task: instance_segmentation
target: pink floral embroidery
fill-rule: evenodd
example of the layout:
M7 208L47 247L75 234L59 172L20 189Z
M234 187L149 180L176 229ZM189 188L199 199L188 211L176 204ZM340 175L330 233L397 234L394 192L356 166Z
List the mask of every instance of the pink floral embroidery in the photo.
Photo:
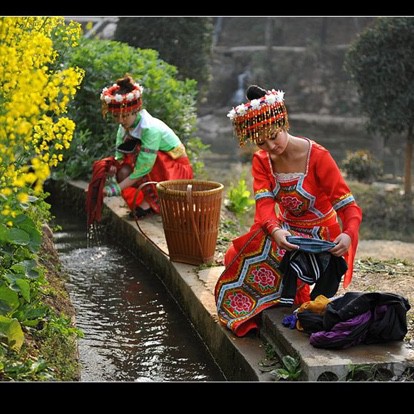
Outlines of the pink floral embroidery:
M270 287L274 286L275 278L275 277L272 272L268 269L263 268L259 268L253 271L252 272L252 273L254 277L254 282L258 283L261 287L266 287L270 286Z
M302 201L295 197L291 196L281 197L281 203L285 209L290 210L296 210L301 206L302 202Z
M252 307L252 301L246 296L241 293L236 293L234 294L229 296L230 301L230 305L235 311L240 312L248 312Z

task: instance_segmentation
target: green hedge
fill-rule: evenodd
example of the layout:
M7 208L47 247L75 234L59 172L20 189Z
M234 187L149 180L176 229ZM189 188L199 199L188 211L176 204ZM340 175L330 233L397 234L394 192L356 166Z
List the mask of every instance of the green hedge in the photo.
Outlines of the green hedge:
M86 72L81 88L69 110L71 118L75 121L77 126L75 136L70 149L65 155L65 159L57 173L60 178L83 179L89 179L93 161L113 154L117 125L109 120L103 120L101 112L100 94L102 89L128 73L144 87L143 100L143 107L156 117L161 119L174 130L184 143L195 136L196 124L196 112L197 82L189 79L182 81L176 79L177 69L158 58L158 54L155 50L134 48L123 43L114 41L94 39L83 39L80 46L69 57L69 65L82 67Z

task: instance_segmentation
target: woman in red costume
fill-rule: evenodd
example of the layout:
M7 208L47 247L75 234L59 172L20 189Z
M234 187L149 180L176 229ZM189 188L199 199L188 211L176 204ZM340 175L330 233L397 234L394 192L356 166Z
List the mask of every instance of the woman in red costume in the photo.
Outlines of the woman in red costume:
M152 212L160 213L159 201L154 184L147 184L136 194L139 186L149 181L157 182L176 179L193 179L193 171L184 146L173 130L162 121L150 115L142 106L142 97L143 87L137 83L129 76L125 75L113 85L103 89L101 94L102 112L104 116L109 112L113 118L119 125L116 140L116 151L113 164L108 168L108 176L116 176L116 180L104 187L103 196L111 196L122 195L131 210L131 217L140 218Z
M241 146L250 140L260 148L253 156L252 168L254 196L256 203L254 223L249 232L233 241L225 255L226 268L216 284L215 293L219 320L238 336L242 336L258 326L260 311L280 303L283 275L279 272L278 267L286 251L291 251L300 247L287 241L287 236L309 237L334 242L335 246L329 250L332 255L345 258L348 267L343 280L343 287L347 287L352 279L354 257L357 249L359 229L363 214L355 200L336 163L328 151L311 139L289 134L288 114L284 102L284 91L267 91L253 84L246 92L248 102L232 109L228 115L232 122L235 134ZM310 286L298 279L295 301L298 305L310 300Z

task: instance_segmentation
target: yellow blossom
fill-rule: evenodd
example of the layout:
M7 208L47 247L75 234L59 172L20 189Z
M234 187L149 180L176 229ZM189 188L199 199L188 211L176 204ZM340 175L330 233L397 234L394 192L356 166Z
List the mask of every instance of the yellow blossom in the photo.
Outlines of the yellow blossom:
M26 193L22 192L17 195L17 198L20 203L27 203L29 199L29 195Z
M7 197L8 195L9 197L12 193L12 190L9 188L3 188L0 190L0 194L2 194Z
M36 194L43 191L43 183L50 175L50 167L55 167L62 158L61 150L69 148L75 127L75 122L61 115L67 112L67 106L73 98L83 79L84 71L79 68L69 68L59 64L60 52L64 53L78 43L81 35L81 24L72 21L68 23L63 17L32 17L0 17L0 194L7 199L15 198L24 203L32 190ZM13 203L5 207L4 202L0 200L0 208L3 215L17 214L13 210Z

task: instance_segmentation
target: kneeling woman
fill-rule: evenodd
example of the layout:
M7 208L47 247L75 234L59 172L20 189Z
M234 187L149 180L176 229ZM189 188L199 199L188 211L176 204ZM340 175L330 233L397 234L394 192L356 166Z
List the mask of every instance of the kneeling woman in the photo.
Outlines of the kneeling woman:
M238 336L242 336L252 329L257 328L259 313L270 306L300 304L312 299L309 285L297 278L297 286L292 295L284 302L284 276L279 269L286 251L292 252L300 247L289 242L287 237L292 235L329 241L336 244L328 251L337 258L344 257L347 268L344 278L344 288L351 282L354 258L358 242L358 234L363 212L357 204L336 163L327 149L310 139L291 135L289 131L288 116L282 91L266 90L254 85L249 87L246 94L249 101L231 110L228 115L232 121L235 134L242 146L249 140L258 146L258 151L254 153L252 163L253 188L256 205L254 223L250 232L234 240L225 256L226 269L217 282L215 292L218 315L221 321ZM343 274L328 273L325 286L331 292L336 292Z
M159 202L154 184L144 185L137 195L137 187L149 181L163 181L177 179L193 179L193 171L184 146L174 131L162 121L150 115L142 106L142 96L143 88L126 74L113 85L103 89L101 94L102 112L105 117L108 111L119 126L116 138L116 151L114 159L108 169L108 174L112 176L116 175L117 181L104 187L104 196L122 195L131 210L131 217L140 218L152 212L160 213Z

